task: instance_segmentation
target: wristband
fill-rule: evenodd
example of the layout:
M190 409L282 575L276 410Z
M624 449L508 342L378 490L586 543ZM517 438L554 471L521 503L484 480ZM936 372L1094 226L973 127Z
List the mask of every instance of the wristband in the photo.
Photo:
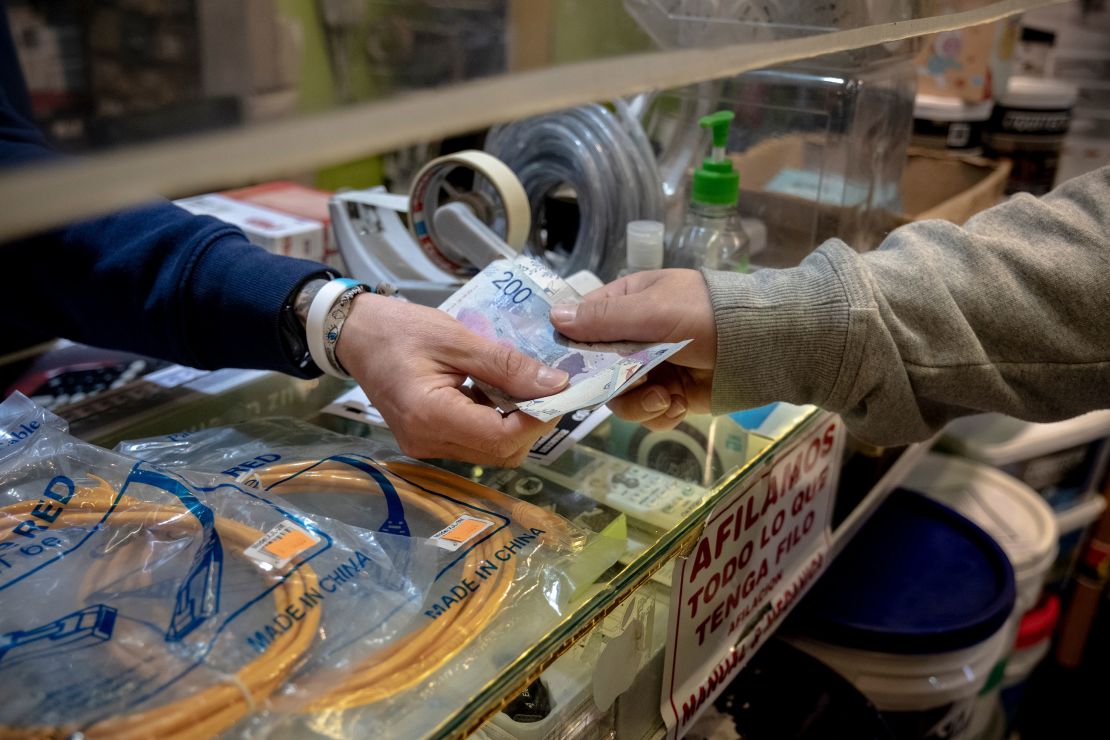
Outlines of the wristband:
M310 375L314 374L317 369L307 345L306 327L308 310L312 299L319 288L338 275L329 271L322 271L306 278L290 295L281 310L279 322L279 326L286 354L295 372Z
M351 377L339 360L336 352L337 344L342 328L350 312L354 298L365 292L370 292L370 288L362 283L350 288L341 295L328 313L324 323L324 350L330 365L338 370L346 377Z
M350 302L354 296L366 291L367 287L354 279L341 278L330 281L319 289L312 301L308 314L306 326L306 335L310 353L313 360L322 371L332 376L345 379L350 377L342 368L334 356L334 349L339 337L339 332L350 308ZM340 301L347 293L352 293L340 308ZM339 317L332 317L333 308L339 309Z

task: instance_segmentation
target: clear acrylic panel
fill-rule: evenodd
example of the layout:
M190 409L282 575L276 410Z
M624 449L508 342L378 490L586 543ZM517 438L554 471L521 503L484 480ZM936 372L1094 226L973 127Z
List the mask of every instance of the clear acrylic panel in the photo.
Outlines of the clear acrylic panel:
M888 3L711 0L146 0L8 0L5 8L30 91L34 118L64 152L103 155L32 177L25 172L0 171L0 193L11 210L0 222L0 240L139 200L152 194L185 195L277 176L311 176L324 186L388 184L396 161L422 161L457 141L476 142L485 126L566 106L706 80L837 50L852 65L899 55L905 38L961 24L985 21L1043 4L1048 0L902 0Z

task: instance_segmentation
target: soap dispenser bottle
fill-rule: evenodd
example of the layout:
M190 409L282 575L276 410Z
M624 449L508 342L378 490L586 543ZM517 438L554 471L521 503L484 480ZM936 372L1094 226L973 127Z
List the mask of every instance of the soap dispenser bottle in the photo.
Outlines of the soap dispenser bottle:
M726 155L726 146L730 123L735 115L730 111L720 111L700 119L700 126L711 129L713 144L711 154L694 173L691 200L682 226L673 238L667 251L665 263L667 267L700 268L747 272L749 260L749 238L743 228L737 207L739 188L739 175Z

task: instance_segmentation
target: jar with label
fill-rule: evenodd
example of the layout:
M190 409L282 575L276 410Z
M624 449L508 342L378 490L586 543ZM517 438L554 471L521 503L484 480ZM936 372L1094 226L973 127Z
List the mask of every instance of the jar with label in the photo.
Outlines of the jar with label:
M953 150L963 154L981 154L983 134L995 103L990 100L974 103L968 103L959 98L922 94L915 96L914 111L914 124L912 140L913 145L929 148Z
M1067 133L1078 92L1074 84L1059 80L1018 76L1011 78L1005 92L997 101L986 132L985 143L987 152L993 156L1009 158L1013 164L1006 193L1026 192L1041 196L1051 190L1054 184L1064 138Z

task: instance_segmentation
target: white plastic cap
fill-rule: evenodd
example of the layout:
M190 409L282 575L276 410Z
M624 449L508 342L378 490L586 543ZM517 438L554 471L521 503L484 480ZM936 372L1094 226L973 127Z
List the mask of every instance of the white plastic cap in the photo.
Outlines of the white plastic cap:
M999 98L999 104L1012 108L1040 109L1044 110L1072 108L1078 99L1078 86L1073 83L1057 79L1022 76L1015 76L1010 78L1005 92Z
M964 121L970 122L985 121L989 119L995 102L989 99L978 103L967 103L961 99L934 95L919 94L915 96L914 111L914 117L920 119L945 122Z
M630 270L648 270L661 269L663 265L664 226L661 222L642 220L629 222L627 226L627 265Z

